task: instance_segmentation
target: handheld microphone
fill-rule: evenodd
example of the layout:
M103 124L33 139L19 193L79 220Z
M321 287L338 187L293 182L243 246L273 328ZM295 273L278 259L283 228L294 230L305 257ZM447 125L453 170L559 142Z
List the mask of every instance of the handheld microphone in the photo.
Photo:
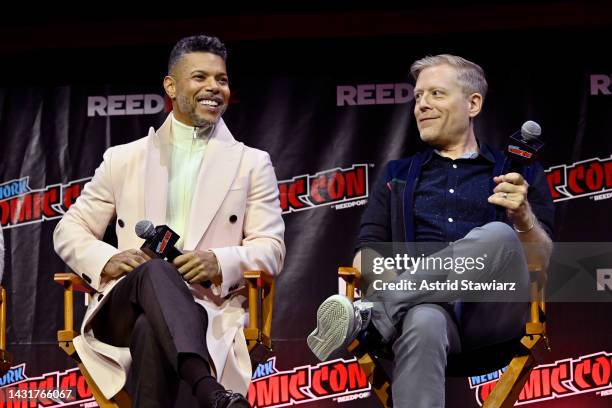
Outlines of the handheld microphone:
M135 227L136 236L146 240L141 247L141 250L151 257L156 258L164 259L172 263L176 257L183 253L175 247L180 237L179 235L166 225L160 225L155 227L151 221L147 220L140 220ZM200 284L206 288L210 288L212 282L208 279Z
M535 121L525 121L520 130L511 135L505 151L507 157L514 161L524 165L530 165L535 159L539 150L543 147L544 143L540 140L541 128Z
M180 239L180 236L166 225L154 226L150 220L141 220L136 224L135 229L136 234L141 238L145 239L145 241L141 247L141 250L151 257L165 259L171 262L178 256L182 254L175 246L176 242Z

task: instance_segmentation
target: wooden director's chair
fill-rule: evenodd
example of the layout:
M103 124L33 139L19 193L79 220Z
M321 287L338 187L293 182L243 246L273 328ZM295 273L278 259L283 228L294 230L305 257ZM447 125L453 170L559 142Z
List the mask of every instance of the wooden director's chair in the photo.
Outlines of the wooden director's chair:
M499 369L507 364L507 368L484 403L482 408L506 408L513 407L531 371L542 359L543 351L550 351L546 330L545 300L544 293L546 274L542 269L530 266L530 315L522 338L479 350L455 355L449 355L446 374L453 377L465 377L485 374ZM374 354L356 339L348 347L349 352L355 355L381 403L386 408L392 407L389 361L382 357ZM346 282L346 296L353 302L355 289L359 287L360 273L357 269L350 267L339 267L338 275ZM483 353L489 357L494 356L483 361Z
M0 352L0 376L4 375L11 367L12 363L12 356L6 349L6 334L7 316L7 312L6 291L4 287L0 286Z
M263 271L248 271L243 274L248 292L249 320L248 326L244 329L244 333L253 366L265 361L270 355L272 351L271 330L274 292L275 284L273 277L268 273ZM131 406L131 399L125 390L121 391L110 400L106 399L82 363L79 359L73 344L73 339L81 334L74 327L73 296L74 292L84 292L91 296L95 292L87 283L74 273L56 273L53 280L64 287L64 328L57 333L59 347L69 356L74 359L92 391L94 397L101 408L127 408Z

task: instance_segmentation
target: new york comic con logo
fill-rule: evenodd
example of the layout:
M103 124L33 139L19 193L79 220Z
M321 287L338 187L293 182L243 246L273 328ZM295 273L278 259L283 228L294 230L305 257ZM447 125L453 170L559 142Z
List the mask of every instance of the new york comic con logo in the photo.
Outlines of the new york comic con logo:
M591 197L596 201L607 199L612 197L612 156L604 159L594 158L577 162L571 165L564 165L554 166L545 171L551 194L554 201L558 202L583 197Z
M319 400L332 399L338 402L346 402L369 397L371 388L365 374L355 359L349 360L339 359L321 363L315 366L308 365L294 368L286 371L278 371L276 367L276 357L272 357L265 363L259 365L255 371L247 395L250 405L255 408L268 408L302 404Z
M13 180L0 184L0 220L2 227L6 229L61 218L80 195L84 186L91 178L85 178L73 181L66 184L54 184L41 189L32 190L29 185L29 176L19 179Z
M27 377L26 372L26 362L13 367L0 378L0 408L45 407L98 407L91 389L87 384L84 377L77 368L46 373L36 377Z
M355 164L348 168L337 168L321 171L313 175L306 174L293 177L292 179L279 181L278 185L279 189L282 212L287 213L302 211L324 206L332 206L336 209L349 208L355 206L361 206L367 204L368 190L368 164Z
M557 361L551 364L539 365L532 370L519 396L518 401L515 405L531 404L536 402L573 396L595 392L602 397L612 395L612 354L603 351L588 355L573 359L566 359ZM476 399L480 406L491 393L494 387L504 370L499 371L480 376L469 377L470 388L475 389Z

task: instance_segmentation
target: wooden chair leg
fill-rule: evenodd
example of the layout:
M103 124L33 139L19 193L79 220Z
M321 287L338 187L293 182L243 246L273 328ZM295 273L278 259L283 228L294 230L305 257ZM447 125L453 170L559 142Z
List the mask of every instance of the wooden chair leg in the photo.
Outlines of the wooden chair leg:
M7 313L7 304L6 293L5 288L0 286L0 376L4 375L12 366L13 358L12 354L6 350L6 335Z
M119 405L119 404L109 400L103 395L101 391L93 380L88 371L83 364L81 362L77 363L77 364L80 371L84 377L87 383L91 390L94 397L100 408L113 408L128 407L131 405Z
M354 355L365 374L367 379L383 407L388 408L392 407L390 379L385 375L384 369L377 364L376 361L366 349L362 347L359 341L355 340L348 346L348 351Z
M484 403L482 408L510 408L514 406L525 383L529 376L531 371L536 365L534 357L529 355L515 357L509 364L507 369L495 386L492 392Z
M529 377L531 371L537 364L534 354L537 348L545 346L545 339L541 336L526 336L522 339L522 343L527 347L525 354L514 357L509 364L506 370L494 387L492 392L484 403L482 408L510 408L514 406L522 390L525 383Z
M268 360L272 354L273 348L271 336L273 305L275 286L274 278L270 274L265 271L246 271L243 275L248 289L249 319L248 327L244 329L244 333L250 355L253 371L260 364Z
M367 379L383 407L388 408L392 407L391 388L390 380L387 376L384 369L377 364L376 360L362 344L357 339L348 346L348 351L354 355L365 374ZM359 286L361 274L356 268L350 267L340 267L337 274L346 282L346 291L345 295L352 301L354 301L355 288Z
M75 360L79 369L91 390L96 401L101 408L127 408L131 407L131 400L126 392L122 390L110 400L105 397L83 364L79 359L74 346L73 339L80 334L74 330L74 290L90 294L91 290L83 280L75 274L69 273L59 273L54 275L54 281L64 287L64 329L57 332L58 344L61 349L69 356Z

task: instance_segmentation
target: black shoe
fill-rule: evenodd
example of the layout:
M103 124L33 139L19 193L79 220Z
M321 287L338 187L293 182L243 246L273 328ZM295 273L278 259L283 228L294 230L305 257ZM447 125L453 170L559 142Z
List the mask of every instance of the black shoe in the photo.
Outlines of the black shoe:
M215 393L215 397L213 405L213 408L251 408L251 406L245 397L239 393L235 393L230 390L223 391L218 391Z

